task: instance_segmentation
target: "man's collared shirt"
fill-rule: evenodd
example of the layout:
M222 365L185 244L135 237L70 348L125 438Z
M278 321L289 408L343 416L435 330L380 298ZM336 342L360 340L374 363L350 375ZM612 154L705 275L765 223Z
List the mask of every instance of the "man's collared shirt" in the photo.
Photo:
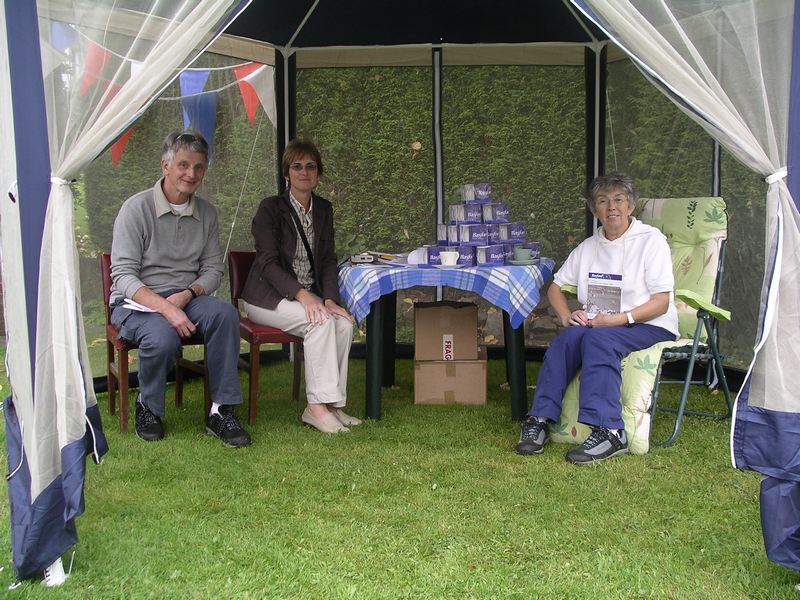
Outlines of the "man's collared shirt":
M307 290L311 290L314 283L310 260L298 230L298 238L294 257L292 265L299 283ZM312 196L307 212L303 207L290 192L289 195L291 206L297 214L310 247L313 253L314 230L312 218L313 200Z

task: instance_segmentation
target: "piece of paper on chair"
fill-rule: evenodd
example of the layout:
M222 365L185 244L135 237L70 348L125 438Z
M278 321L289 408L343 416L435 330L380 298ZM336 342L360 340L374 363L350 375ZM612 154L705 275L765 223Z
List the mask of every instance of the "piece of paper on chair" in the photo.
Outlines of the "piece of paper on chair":
M130 299L126 298L123 304L123 307L132 310L142 312L157 312L153 310Z

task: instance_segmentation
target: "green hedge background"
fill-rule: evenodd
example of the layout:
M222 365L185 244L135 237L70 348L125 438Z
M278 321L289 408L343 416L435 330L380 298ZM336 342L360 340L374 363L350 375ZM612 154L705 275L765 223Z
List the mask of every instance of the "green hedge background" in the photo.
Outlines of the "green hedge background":
M541 241L543 254L561 261L585 237L584 176L585 168L584 75L581 67L531 66L445 67L442 104L445 185L449 201L455 201L458 185L479 181L491 181L495 198L509 202L512 218L526 221L529 240ZM325 175L317 192L333 201L336 221L336 242L340 257L365 249L404 251L435 241L434 161L432 143L432 71L425 67L300 69L297 82L297 131L317 142L323 154ZM711 195L711 138L654 88L628 60L608 65L606 170L623 169L634 177L643 196L668 197ZM134 126L134 131L119 165L111 165L110 151L96 160L76 183L78 235L87 323L97 328L102 320L96 254L110 249L113 221L123 200L158 180L160 145L167 132L183 127L177 83ZM218 206L223 247L251 248L250 220L261 198L277 191L275 131L260 108L254 126L248 122L236 85L220 92L212 163L201 192ZM734 311L734 325L722 328L722 346L733 364L745 367L751 356L764 263L765 183L725 154L722 173L723 193L730 211L730 240L722 303ZM220 88L234 79L230 70L212 71L206 89ZM199 66L225 66L241 61L205 54Z

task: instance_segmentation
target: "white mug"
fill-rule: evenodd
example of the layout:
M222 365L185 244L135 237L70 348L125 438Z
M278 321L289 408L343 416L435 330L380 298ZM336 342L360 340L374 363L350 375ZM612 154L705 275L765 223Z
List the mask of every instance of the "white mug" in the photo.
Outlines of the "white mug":
M439 256L440 256L441 264L444 266L456 266L459 256L459 251L440 251Z

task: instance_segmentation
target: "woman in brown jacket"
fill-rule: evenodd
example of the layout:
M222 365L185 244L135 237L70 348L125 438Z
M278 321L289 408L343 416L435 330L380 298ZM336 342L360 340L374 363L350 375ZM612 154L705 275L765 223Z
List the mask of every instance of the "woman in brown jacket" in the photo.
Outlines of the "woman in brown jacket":
M353 321L348 312L340 306L334 238L332 203L312 193L324 171L321 156L314 144L303 140L293 140L287 145L282 158L282 171L288 185L287 191L280 195L266 198L262 201L252 222L252 231L255 241L256 257L242 294L244 309L252 321L278 328L304 339L304 350L307 406L302 415L303 422L327 433L348 432L348 426L358 425L361 421L343 412L345 406L349 350L351 345Z

